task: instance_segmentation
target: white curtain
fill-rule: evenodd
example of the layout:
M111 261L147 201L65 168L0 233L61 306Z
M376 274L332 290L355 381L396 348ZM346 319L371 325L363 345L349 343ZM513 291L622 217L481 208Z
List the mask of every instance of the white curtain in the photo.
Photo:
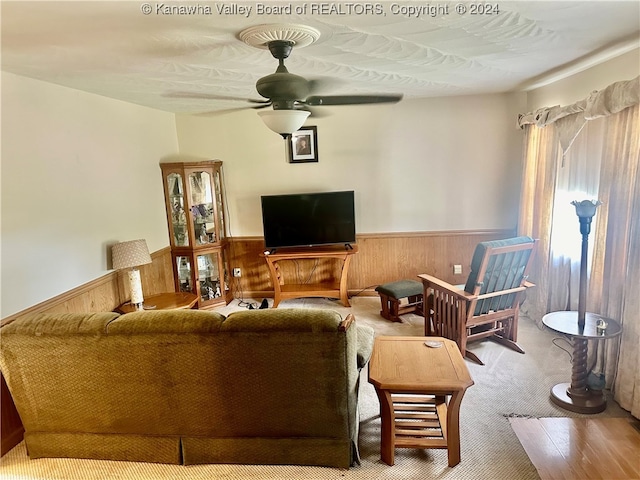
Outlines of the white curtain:
M605 342L606 348L599 351L608 387L613 388L615 401L640 419L640 131L640 81L639 77L634 80L616 83L601 92L594 92L588 99L568 107L555 107L520 116L519 123L526 130L525 161L519 227L519 232L539 238L538 260L531 279L539 285L522 309L539 322L544 314L552 311L577 309L581 236L575 209L569 202L573 200L596 199L603 201L596 214L589 239L589 285L586 310L614 319L623 325L623 333L618 339Z
M550 311L578 309L578 297L581 248L581 238L578 219L572 201L597 199L600 176L600 164L602 155L604 128L604 118L585 124L568 149L559 148L558 153L555 192L552 203L553 207L552 213L550 242L551 266L555 280L555 287L549 292L550 296L548 304ZM590 259L594 249L594 241L589 243Z

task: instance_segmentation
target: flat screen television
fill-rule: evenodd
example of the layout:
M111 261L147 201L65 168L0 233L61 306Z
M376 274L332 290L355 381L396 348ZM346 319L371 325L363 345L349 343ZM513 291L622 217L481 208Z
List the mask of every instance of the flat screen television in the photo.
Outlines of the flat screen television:
M273 250L278 248L343 244L347 245L355 242L355 222L354 191L338 191L332 192L274 195L265 195L261 197L264 238L266 248Z

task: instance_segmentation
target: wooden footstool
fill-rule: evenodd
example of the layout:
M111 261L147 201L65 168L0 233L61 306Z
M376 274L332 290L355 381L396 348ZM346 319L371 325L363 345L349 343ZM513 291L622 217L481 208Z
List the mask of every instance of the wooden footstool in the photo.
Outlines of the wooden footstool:
M451 468L460 462L459 410L464 393L473 383L463 358L455 342L439 337L413 337L381 336L375 338L369 366L369 382L373 384L380 401L381 421L381 460L390 465L394 465L395 448L427 448L448 449L448 464ZM434 348L424 344L434 342L442 346Z
M381 310L380 314L383 318L395 322L401 322L400 315L408 313L415 313L419 315L423 315L423 286L421 282L412 280L402 280L394 282L380 285L375 289L379 294L381 301ZM401 303L406 298L408 303Z

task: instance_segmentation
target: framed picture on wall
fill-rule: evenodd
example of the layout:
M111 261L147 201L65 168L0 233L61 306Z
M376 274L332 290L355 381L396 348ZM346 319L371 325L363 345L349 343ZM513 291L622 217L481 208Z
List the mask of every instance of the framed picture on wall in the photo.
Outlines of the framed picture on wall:
M317 135L317 126L304 126L292 134L288 143L289 157L289 163L301 163L318 162Z

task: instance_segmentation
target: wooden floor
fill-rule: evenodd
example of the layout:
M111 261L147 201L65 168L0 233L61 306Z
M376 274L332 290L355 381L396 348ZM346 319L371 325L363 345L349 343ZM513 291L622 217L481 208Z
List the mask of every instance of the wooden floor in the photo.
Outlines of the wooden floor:
M565 480L601 479L606 480L640 479L640 432L628 418L599 418L595 419L585 418L511 418L510 422L521 443L538 472L542 480L552 479Z

